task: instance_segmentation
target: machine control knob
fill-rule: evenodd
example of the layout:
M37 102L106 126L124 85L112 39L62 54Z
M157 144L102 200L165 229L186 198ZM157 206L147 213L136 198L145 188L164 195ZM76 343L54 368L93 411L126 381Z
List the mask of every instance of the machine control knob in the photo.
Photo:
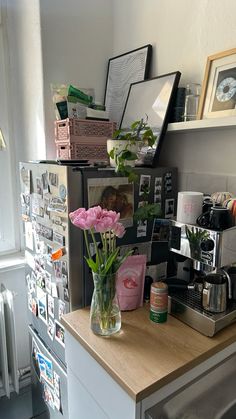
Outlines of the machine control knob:
M200 246L202 251L208 252L212 251L214 249L215 245L214 241L212 239L209 239L202 241Z

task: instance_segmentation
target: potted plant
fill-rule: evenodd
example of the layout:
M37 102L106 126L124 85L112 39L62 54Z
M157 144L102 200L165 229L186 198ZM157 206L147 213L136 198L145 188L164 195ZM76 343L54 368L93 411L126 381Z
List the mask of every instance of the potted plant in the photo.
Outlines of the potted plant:
M120 129L115 131L111 140L107 140L107 148L108 154L110 158L110 165L116 168L116 172L124 176L127 176L130 182L135 181L137 177L133 170L135 163L138 159L138 155L139 151L143 145L151 147L153 146L156 140L157 136L155 136L152 129L148 126L146 118L146 122L142 119L132 123L129 130Z

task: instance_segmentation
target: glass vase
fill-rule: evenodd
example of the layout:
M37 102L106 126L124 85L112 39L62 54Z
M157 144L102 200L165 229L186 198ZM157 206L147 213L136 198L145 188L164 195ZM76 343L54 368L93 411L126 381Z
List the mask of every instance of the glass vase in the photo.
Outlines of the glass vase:
M121 327L121 314L117 297L116 292L116 274L101 275L93 272L94 289L91 303L90 314L90 324L92 331L96 334L104 336L109 336L119 331Z

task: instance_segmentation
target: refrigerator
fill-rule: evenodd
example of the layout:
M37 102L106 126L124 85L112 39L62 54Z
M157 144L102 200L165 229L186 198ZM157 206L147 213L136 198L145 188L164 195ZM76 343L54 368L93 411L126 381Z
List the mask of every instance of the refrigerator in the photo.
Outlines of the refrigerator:
M72 161L66 162L20 162L21 205L25 245L26 271L26 285L28 300L28 311L32 374L33 416L45 418L68 418L64 330L60 320L63 314L90 304L93 290L92 275L84 259L86 253L83 232L72 224L68 218L69 213L80 207L88 208L97 205L120 212L122 222L126 228L126 233L122 239L118 239L117 243L121 248L121 255L129 248L135 253L146 254L149 276L159 266L168 262L168 239L165 235L169 219L173 218L176 211L177 187L177 169L167 167L147 168L143 167L135 168L138 178L137 182L129 183L127 178L118 176L112 168L97 167L84 164L76 164ZM160 204L162 211L162 219L134 222L133 215L137 209L147 202ZM94 251L92 243L89 250Z

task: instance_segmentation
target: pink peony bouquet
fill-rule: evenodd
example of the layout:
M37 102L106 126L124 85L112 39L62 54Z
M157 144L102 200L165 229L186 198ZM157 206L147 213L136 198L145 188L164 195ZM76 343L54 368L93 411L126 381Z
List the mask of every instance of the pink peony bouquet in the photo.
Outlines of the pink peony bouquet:
M69 214L71 222L77 227L83 230L88 257L85 257L87 263L93 272L102 275L106 275L117 271L130 252L121 258L119 255L119 247L116 246L116 237L121 238L125 235L125 227L119 222L120 214L110 210L103 209L98 205L87 210L84 208L80 208ZM96 257L92 257L89 245L88 232L90 232L95 251ZM101 245L98 245L96 238L96 233L99 233Z

